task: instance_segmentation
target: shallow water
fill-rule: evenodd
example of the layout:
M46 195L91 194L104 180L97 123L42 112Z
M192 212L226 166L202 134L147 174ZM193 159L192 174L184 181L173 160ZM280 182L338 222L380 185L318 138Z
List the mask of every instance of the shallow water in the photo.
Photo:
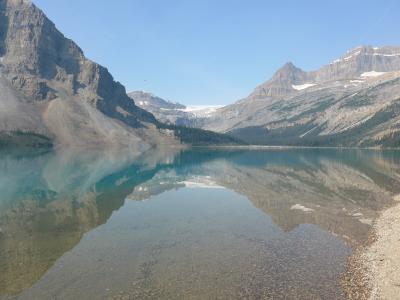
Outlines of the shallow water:
M0 298L23 299L344 299L339 278L352 249L365 241L378 211L390 204L393 196L400 193L400 153L356 150L306 149L251 151L213 151L200 149L177 153L156 151L137 157L125 152L91 153L62 152L28 156L2 153L0 159Z

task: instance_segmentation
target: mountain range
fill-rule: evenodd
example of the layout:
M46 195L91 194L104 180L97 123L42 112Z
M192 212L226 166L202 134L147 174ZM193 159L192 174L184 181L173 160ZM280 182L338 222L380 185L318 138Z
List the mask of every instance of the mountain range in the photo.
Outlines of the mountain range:
M213 111L206 116L189 116L185 123L201 128L229 134L252 144L322 146L395 147L400 146L400 119L399 114L400 84L400 47L388 46L382 47L362 46L349 51L341 57L315 71L306 72L289 62L276 72L271 79L260 85L246 98ZM164 114L158 117L173 120L170 116L174 110L169 109L160 111ZM155 112L151 106L148 111Z
M392 46L377 47L362 46L349 51L339 58L315 71L305 71L288 62L267 81L257 86L249 96L226 106L191 106L170 102L149 93L137 91L127 94L124 86L115 80L106 68L86 58L79 46L59 32L54 24L29 0L0 0L0 147L10 144L44 146L61 145L107 147L129 146L141 152L153 147L165 145L180 146L184 144L200 145L219 144L236 144L242 141L249 144L276 145L380 147L400 147L400 47Z

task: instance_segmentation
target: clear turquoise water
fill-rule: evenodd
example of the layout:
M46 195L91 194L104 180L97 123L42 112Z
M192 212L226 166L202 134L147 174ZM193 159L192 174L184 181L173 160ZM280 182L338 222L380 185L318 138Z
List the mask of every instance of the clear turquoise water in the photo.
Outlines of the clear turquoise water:
M394 151L377 151L314 149L251 151L214 151L197 149L178 153L154 151L138 157L126 152L55 152L38 155L0 153L0 298L23 299L339 299L344 298L339 280L352 249L365 241L378 212L391 203L393 196L400 193L400 154Z

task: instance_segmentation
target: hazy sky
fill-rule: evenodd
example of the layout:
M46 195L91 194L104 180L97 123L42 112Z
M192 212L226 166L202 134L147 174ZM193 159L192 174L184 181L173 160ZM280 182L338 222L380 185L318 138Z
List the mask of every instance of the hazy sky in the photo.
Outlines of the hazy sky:
M226 104L247 96L256 86L269 78L280 66L289 61L306 70L312 70L341 56L345 51L362 44L368 44L376 46L400 44L400 0L344 0L332 1L310 0L279 0L275 1L259 0L60 0L33 0L66 36L74 40L84 51L87 57L107 67L116 79L125 85L128 91L137 90L149 91L169 100L190 104Z

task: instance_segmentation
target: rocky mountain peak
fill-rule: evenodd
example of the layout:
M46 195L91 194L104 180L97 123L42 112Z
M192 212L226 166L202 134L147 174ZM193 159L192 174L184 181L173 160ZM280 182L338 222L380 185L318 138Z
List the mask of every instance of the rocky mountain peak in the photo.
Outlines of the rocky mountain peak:
M292 62L288 62L280 68L273 76L270 80L258 86L250 96L250 98L254 98L275 97L283 96L294 91L293 85L301 84L309 79L308 73L295 66Z
M296 71L294 70L298 69L294 64L293 62L289 61L287 62L279 69L278 70L276 73L281 72L287 72Z
M284 66L279 69L273 76L271 80L271 82L279 82L283 84L289 83L290 84L295 84L304 79L306 72L297 67L291 62L287 62Z
M78 82L78 76L81 72L81 66L86 62L82 50L74 43L70 40L65 38L56 28L54 24L47 18L43 12L34 5L31 1L25 0L0 0L0 18L3 30L0 36L2 46L2 73L9 78L13 78L12 83L14 87L21 91L29 98L35 100L50 100L56 96L54 92L50 86L49 81L63 81L64 85L68 92L74 93L79 85Z

